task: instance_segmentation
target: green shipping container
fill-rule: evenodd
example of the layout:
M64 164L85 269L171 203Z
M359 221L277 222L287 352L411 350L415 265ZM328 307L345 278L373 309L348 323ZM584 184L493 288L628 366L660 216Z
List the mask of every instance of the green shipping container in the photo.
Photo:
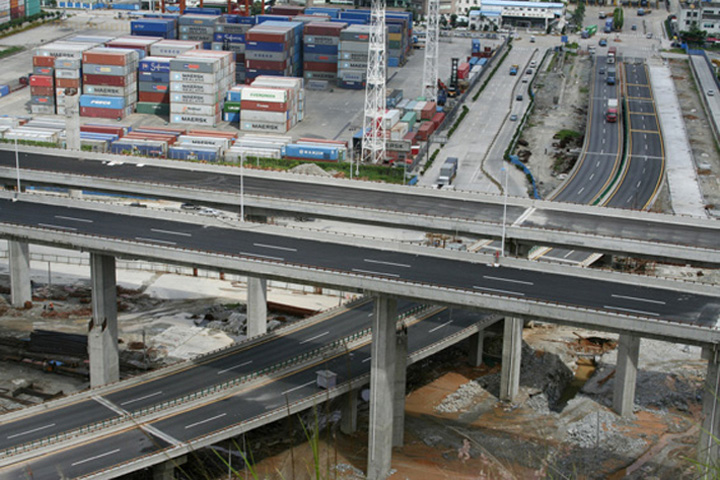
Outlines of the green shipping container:
M227 101L224 106L223 108L223 112L228 113L233 113L240 112L241 102L237 102Z
M170 111L170 104L161 103L143 102L138 102L136 106L136 113L159 115L169 115Z
M25 14L27 17L35 15L40 13L41 9L40 8L40 0L24 0L25 10Z
M408 112L402 117L401 122L408 123L409 130L412 130L417 120L417 117L415 112Z
M391 49L401 49L402 47L402 42L400 41L389 41L388 44L388 48Z

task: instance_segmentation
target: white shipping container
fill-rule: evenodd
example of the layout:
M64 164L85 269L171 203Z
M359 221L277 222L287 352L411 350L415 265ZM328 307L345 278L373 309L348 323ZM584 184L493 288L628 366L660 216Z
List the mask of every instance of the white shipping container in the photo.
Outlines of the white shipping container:
M390 129L396 125L400 120L401 116L401 112L397 109L393 109L386 112L383 117L383 127L386 129Z
M77 69L55 69L55 77L63 79L79 79L81 76L81 71Z
M216 126L221 120L221 114L213 115L195 115L175 114L171 114L170 117L171 123L187 124L191 125L210 126Z
M218 84L189 83L176 82L170 82L170 91L173 92L183 93L202 94L216 94L221 90Z
M171 93L171 104L174 103L195 104L202 105L216 105L221 97L217 94L195 94L175 93Z
M242 131L264 132L285 133L288 131L288 122L279 123L257 122L246 122L240 121L240 127Z
M242 90L241 95L242 100L266 102L278 102L282 103L288 101L288 91L286 90L263 88L256 88L251 86Z
M170 107L170 113L173 114L200 115L214 115L222 112L219 104L208 105L188 104L175 102L171 102Z
M54 106L45 105L41 105L31 104L30 107L31 113L36 114L55 114L55 110Z
M290 117L289 112L280 112L264 111L243 109L240 113L240 122L257 122L280 123L286 122Z
M420 118L421 111L424 109L427 104L427 102L425 101L418 101L414 107L413 109L417 114L418 118Z
M246 147L240 147L240 148L229 150L225 155L225 160L229 162L239 162L239 160L243 154L247 157L275 158L281 158L282 154L280 149L270 149Z
M286 145L293 142L293 138L290 136L275 135L253 134L246 134L238 140L261 141L277 143L281 143L282 145Z
M205 146L220 147L223 152L229 148L231 143L230 139L218 137L206 137L194 136L180 135L175 144L185 144L201 146Z
M183 72L177 72L171 71L170 76L171 82L196 83L203 83L216 84L222 77L219 72L215 73L205 73Z
M408 133L408 129L409 125L404 122L398 122L390 131L390 138L396 141L403 140L403 137Z

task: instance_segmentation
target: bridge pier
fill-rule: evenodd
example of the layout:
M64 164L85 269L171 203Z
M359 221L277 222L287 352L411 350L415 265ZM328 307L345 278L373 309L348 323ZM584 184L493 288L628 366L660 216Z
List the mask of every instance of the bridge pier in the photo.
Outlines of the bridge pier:
M21 242L10 240L8 241L9 253L10 283L11 283L11 303L13 307L20 308L24 306L25 302L32 301L32 295L30 277L30 265L29 244L25 242Z
M156 465L153 468L153 480L174 480L175 478L174 472L176 468L186 463L188 457L184 456L181 456Z
M401 329L396 332L396 361L394 394L393 407L393 436L392 445L395 447L401 447L404 443L404 421L405 411L406 389L408 337L407 336L407 327L403 324Z
M341 421L340 428L343 433L348 435L357 432L358 408L358 389L352 389L346 394L342 402Z
M720 353L717 349L703 348L702 353L702 358L707 360L708 364L703 394L703 422L699 438L697 452L697 458L700 465L717 466L720 459L720 443L716 440L720 434ZM711 478L707 470L703 472L703 479Z
M395 377L396 367L396 333L397 299L381 295L376 297L373 324L373 334L371 350L370 406L367 480L384 480L388 475L391 467L393 432L393 413Z
M614 380L613 405L613 409L624 418L632 415L633 411L640 346L640 337L626 334L621 334L619 338L616 371Z
M484 331L479 331L478 333L474 334L469 338L468 355L468 361L470 365L474 367L478 367L482 365L483 352L484 344Z
M91 253L90 257L92 292L92 301L93 317L90 322L88 336L88 344L90 367L90 383L91 387L101 386L119 380L119 364L116 278L115 257L101 254Z
M254 337L263 334L267 332L267 283L266 279L247 276L247 326L246 333L248 338Z
M502 352L501 375L500 392L499 397L501 401L512 402L519 392L519 387L521 360L523 320L519 318L505 317L504 322L503 347Z

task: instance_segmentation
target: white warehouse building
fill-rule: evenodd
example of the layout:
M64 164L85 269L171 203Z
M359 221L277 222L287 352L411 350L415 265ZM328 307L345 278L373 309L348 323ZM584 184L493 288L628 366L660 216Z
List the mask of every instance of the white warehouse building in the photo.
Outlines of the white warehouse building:
M470 16L469 24L478 30L483 30L487 24L491 30L493 25L502 26L511 26L533 28L546 28L561 19L564 14L565 4L552 2L541 2L510 0L479 0L479 5L474 4L475 0L458 0L458 13L466 13ZM469 10L474 7L478 10Z
M677 27L679 31L689 31L694 24L701 30L706 31L711 38L720 34L720 3L716 2L701 2L689 3L680 3Z

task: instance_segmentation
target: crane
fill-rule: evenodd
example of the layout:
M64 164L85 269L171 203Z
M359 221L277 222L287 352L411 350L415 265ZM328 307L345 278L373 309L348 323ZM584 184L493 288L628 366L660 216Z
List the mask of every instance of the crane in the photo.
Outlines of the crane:
M383 163L386 158L386 140L383 120L386 106L386 53L385 0L371 0L370 34L368 50L368 58L363 125L362 148L361 161L372 163Z
M427 30L426 35L422 94L427 101L437 101L438 91L438 58L439 36L439 0L428 0Z

